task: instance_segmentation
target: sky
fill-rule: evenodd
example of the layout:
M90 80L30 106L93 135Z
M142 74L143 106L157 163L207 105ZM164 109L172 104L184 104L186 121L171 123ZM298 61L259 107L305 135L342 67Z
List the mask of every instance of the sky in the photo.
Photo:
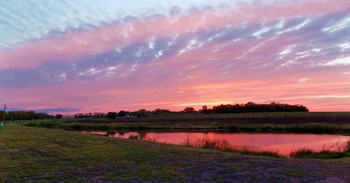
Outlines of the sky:
M36 110L44 112L69 114L126 110L132 111L142 109L152 110L158 108L181 110L188 106L200 109L204 104L208 106L251 102L262 103L275 102L304 105L312 111L350 111L350 1L340 0L154 0L106 0L102 1L90 0L0 0L0 103L6 104L9 109Z

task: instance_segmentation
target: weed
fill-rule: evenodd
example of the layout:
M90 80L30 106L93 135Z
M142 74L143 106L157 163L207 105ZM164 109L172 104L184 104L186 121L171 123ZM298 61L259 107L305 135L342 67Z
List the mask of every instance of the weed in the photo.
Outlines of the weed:
M241 165L237 163L233 163L229 166L235 171L243 171L243 169Z
M260 156L273 157L281 157L277 152L271 151L264 151L260 150L257 148L246 146L234 146L230 145L228 141L223 139L198 139L193 142L195 143L191 143L189 139L186 139L183 145L192 146L207 149L211 149L223 151L232 152L236 152L241 154L250 155Z
M289 157L293 158L304 159L308 158L317 159L337 159L342 158L348 156L346 152L335 152L327 150L323 150L319 152L314 151L309 149L299 149L299 150L292 152L289 155Z
M345 152L350 153L350 139L349 139L346 144Z
M187 146L191 146L191 143L189 138L186 138L182 144L179 145Z
M151 142L157 142L157 138L145 138L147 139L143 139L143 140Z
M136 140L140 139L139 138L139 136L137 135L131 135L130 134L129 139Z
M230 146L227 140L221 139L197 139L194 143L193 145L196 147L200 147L206 149L211 149L226 150L230 149Z
M288 176L297 177L301 177L305 175L305 171L301 170L293 169L289 169L285 171L284 174Z
M288 157L302 159L308 158L321 159L337 159L350 156L349 151L350 153L350 138L346 143L345 145L340 145L340 143L336 143L333 145L329 147L324 147L322 151L318 152L308 149L303 148L296 151L290 153ZM333 152L332 150L333 148Z

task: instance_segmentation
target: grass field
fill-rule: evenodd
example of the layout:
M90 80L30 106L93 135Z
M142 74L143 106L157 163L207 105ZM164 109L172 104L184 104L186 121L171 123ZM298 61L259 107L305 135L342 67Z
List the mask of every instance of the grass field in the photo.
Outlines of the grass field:
M304 118L311 119L328 119L340 122L350 123L349 121L350 117L350 112L263 112L259 113L237 113L215 114L203 114L199 113L189 114L174 114L152 115L141 118L118 118L111 120L104 118L81 118L65 117L62 119L57 120L66 123L74 122L89 123L105 123L128 122L147 122L154 121L152 122L160 121L162 122L167 121L192 121L214 119L251 119L249 118L257 119L261 118L266 119L276 119L280 118L289 120L294 118L299 120ZM38 121L48 121L46 120L35 120Z
M276 112L272 113L243 113L221 114L181 114L155 115L143 118L120 118L109 120L105 118L68 118L49 120L51 119L41 120L13 121L7 121L8 124L23 124L31 126L35 126L51 128L57 128L75 130L148 130L225 130L237 132L272 132L305 133L335 133L350 134L350 112Z
M192 121L185 121L181 120L175 121L139 121L117 122L110 123L104 122L86 122L72 121L68 123L59 121L54 122L50 121L35 121L15 122L18 124L29 126L69 130L74 131L81 131L85 130L89 131L139 131L143 130L162 131L218 131L241 132L264 133L310 133L333 134L343 134L350 135L350 123L315 123L311 122L307 123L278 123L274 122L268 123L251 122L233 121L221 121L209 119L204 120Z
M163 130L167 131L182 130L199 130L203 131L224 130L234 132L243 132L300 133L327 133L350 134L350 112L276 112L274 113L243 113L221 114L180 114L158 115L141 118L120 118L109 120L102 118L67 118L56 120L13 121L8 123L18 123L30 126L34 126L50 128L55 128L71 130L101 130L105 131L136 130Z
M332 181L344 182L349 181L350 163L348 158L337 160L294 160L277 158L264 158L240 155L236 153L211 150L182 146L171 145L135 140L107 138L107 137L84 134L76 132L53 129L29 127L18 125L5 125L4 130L0 132L0 182L108 182L190 182L226 182L234 180L240 182L309 182Z

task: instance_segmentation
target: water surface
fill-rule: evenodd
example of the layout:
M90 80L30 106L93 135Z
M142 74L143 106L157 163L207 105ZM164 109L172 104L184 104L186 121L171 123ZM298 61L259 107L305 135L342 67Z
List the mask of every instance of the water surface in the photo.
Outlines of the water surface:
M235 133L200 132L127 132L123 133L119 132L115 133L99 132L82 132L85 133L89 133L101 135L106 135L110 137L123 138L127 139L131 136L138 136L139 139L155 141L161 143L165 143L181 145L188 139L190 142L194 142L199 139L217 139L226 140L231 146L242 147L249 147L258 151L263 151L265 150L277 152L282 155L287 155L291 152L303 148L319 151L326 149L333 151L337 151L345 147L346 143L350 138L349 136L339 135L302 134L269 134Z

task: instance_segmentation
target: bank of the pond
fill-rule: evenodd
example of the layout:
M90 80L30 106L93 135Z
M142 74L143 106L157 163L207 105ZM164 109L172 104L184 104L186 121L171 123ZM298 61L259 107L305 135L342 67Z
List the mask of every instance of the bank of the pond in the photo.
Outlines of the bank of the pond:
M6 125L4 130L0 132L0 182L191 182L228 182L232 181L245 182L348 182L350 178L350 160L345 158L341 161L317 160L297 160L266 158L251 156L245 156L230 152L223 152L212 150L164 144L135 140L111 138L55 129L28 127L17 125Z
M307 133L330 134L350 134L350 124L315 123L284 124L271 124L263 123L265 124L253 123L231 123L209 122L194 122L190 123L182 122L138 122L104 123L67 123L47 121L43 122L31 122L21 122L21 124L28 126L49 128L70 130L77 131L85 131L83 130L92 131L138 131L142 130L165 131L218 131L241 132L270 133Z

